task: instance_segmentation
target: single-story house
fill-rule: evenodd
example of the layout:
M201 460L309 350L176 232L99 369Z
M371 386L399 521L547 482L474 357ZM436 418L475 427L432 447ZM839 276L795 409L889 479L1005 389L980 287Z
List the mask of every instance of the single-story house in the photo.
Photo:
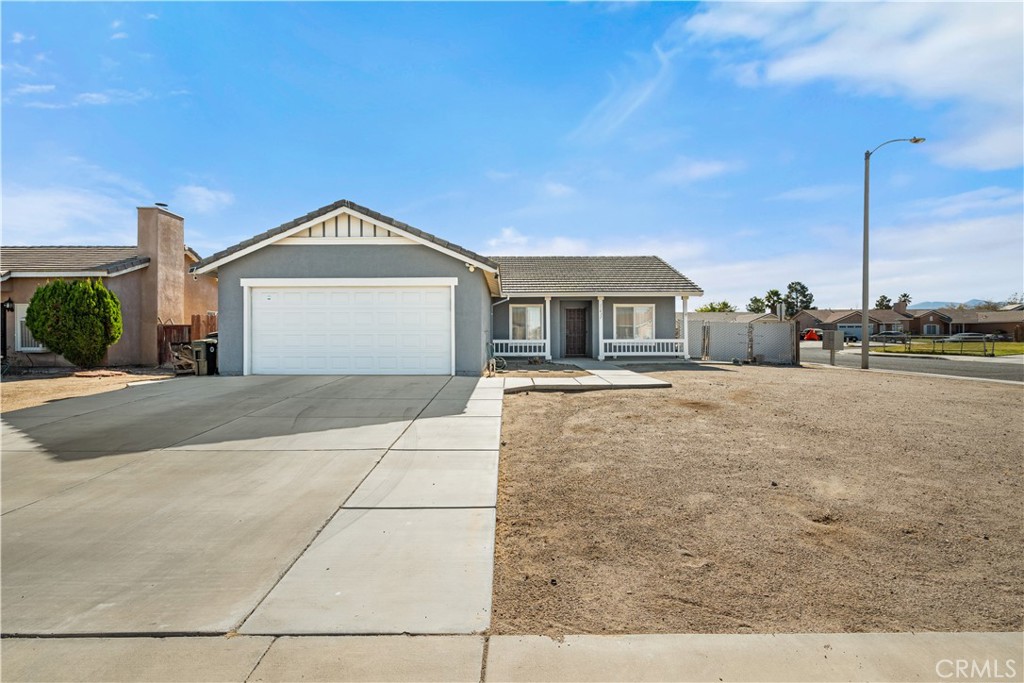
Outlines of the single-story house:
M552 358L636 355L688 356L687 339L677 339L674 328L677 297L686 311L688 297L704 294L693 282L656 256L594 257L486 257L345 199L321 208L196 262L193 273L217 276L219 284L219 370L223 374L481 374L491 355Z
M797 322L798 329L817 328L824 330L839 330L847 332L857 338L861 336L862 311L858 309L803 309L792 318ZM900 310L906 308L903 303L892 309L869 309L869 335L890 331L900 332L909 331L911 316Z
M100 279L121 303L123 331L121 339L109 349L106 360L107 365L158 365L157 324L189 324L193 313L204 315L217 310L217 286L215 277L189 274L191 267L200 260L199 255L184 244L184 219L162 207L139 207L137 211L137 246L0 246L0 299L13 302L13 318L5 311L7 326L6 349L12 364L39 366L66 364L65 360L49 351L33 338L25 323L25 315L32 296L39 286L53 280Z
M915 310L909 326L912 335L941 336L964 332L972 332L986 334L1003 334L1011 336L1018 340L1024 340L1024 310L1003 310L995 311L959 308L938 308L940 309Z

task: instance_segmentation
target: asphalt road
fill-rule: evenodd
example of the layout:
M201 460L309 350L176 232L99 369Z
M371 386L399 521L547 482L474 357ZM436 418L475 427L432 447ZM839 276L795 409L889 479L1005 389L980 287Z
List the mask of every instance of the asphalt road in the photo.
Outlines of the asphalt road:
M870 355L869 364L872 369L892 370L989 379L1007 380L1024 383L1024 359L1018 356L1013 360L995 362L991 360L954 360L946 358L913 357ZM801 362L829 363L830 352L820 348L820 343L806 342L800 345ZM836 366L860 368L861 358L858 346L853 354L848 351L836 353Z

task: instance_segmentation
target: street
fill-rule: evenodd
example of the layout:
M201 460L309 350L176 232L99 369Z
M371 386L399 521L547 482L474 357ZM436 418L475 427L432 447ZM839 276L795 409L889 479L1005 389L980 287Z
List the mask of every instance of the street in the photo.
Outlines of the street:
M955 360L948 357L907 356L873 353L870 357L869 364L872 369L876 369L949 375L976 378L1004 380L1020 382L1024 383L1024 358L1017 356L992 359L986 358ZM821 348L821 342L801 342L800 361L829 364L830 360L830 352ZM855 346L836 353L836 365L841 367L860 368L861 363L860 346Z

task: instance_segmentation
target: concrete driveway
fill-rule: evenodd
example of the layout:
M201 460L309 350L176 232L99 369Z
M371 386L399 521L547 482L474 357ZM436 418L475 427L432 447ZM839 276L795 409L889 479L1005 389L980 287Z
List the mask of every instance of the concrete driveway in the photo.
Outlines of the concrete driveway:
M474 633L489 625L502 387L501 380L451 377L190 377L53 403L3 415L2 488L2 621L4 634L200 634L238 631L248 634Z

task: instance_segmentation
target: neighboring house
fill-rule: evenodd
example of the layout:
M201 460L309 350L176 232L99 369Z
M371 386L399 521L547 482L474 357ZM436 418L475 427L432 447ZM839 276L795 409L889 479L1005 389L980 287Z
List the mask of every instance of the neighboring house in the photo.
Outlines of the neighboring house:
M819 328L823 330L841 330L859 338L861 334L862 324L862 311L858 309L804 309L793 317L799 330L810 328ZM891 331L901 332L909 330L911 316L897 308L891 309L869 309L869 334L873 335L880 332ZM898 308L905 308L901 303Z
M184 219L160 207L139 207L138 212L138 246L0 246L0 299L11 299L14 305L14 316L7 315L7 349L13 364L41 366L67 364L63 359L48 351L33 338L25 323L25 315L32 296L39 286L53 280L101 279L106 287L117 296L121 304L123 331L121 339L109 349L106 360L107 365L134 365L155 366L158 362L157 324L188 324L193 313L205 314L217 310L217 287L215 277L189 275L189 270L200 259L197 253L184 245Z
M1024 310L1004 310L994 311L958 308L940 308L936 309L915 311L910 326L911 333L916 335L941 336L964 332L973 332L987 334L1003 334L1012 336L1018 340L1024 340Z
M703 294L694 283L657 257L486 257L343 199L208 257L193 266L195 274L217 274L219 285L219 371L224 374L480 374L486 365L492 344L496 355L554 358L582 356L601 358L620 355L687 355L686 340L676 340L674 328L676 300Z

